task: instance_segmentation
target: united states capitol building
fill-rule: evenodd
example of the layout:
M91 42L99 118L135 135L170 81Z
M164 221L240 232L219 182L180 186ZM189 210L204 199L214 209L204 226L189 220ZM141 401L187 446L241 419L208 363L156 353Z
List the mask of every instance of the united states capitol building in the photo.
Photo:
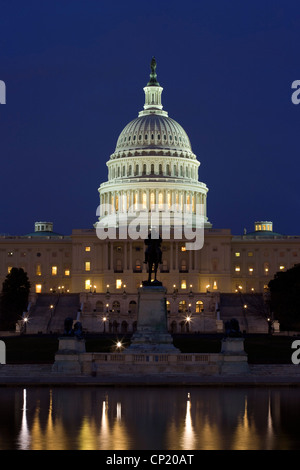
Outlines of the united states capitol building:
M234 236L229 229L214 229L209 220L206 208L208 189L204 182L199 181L199 162L193 151L188 135L179 123L169 117L162 104L162 88L157 80L155 59L151 64L150 80L144 88L146 103L135 119L125 126L107 163L108 180L99 186L99 219L94 226L85 230L74 229L71 235L66 236L54 231L53 222L36 221L33 233L17 236L1 236L0 241L0 273L2 282L13 267L21 267L27 272L31 285L30 305L24 315L28 317L27 332L61 332L64 318L70 316L81 320L84 329L89 332L131 333L136 329L138 290L147 276L147 266L144 262L145 248L143 237L100 237L96 227L109 215L127 222L127 228L137 210L147 215L165 210L172 215L184 207L192 218L199 216L203 225L203 248L191 249L186 236L180 236L171 230L170 237L162 237L162 262L158 269L158 278L168 290L166 299L169 331L174 333L197 332L221 332L227 319L237 318L243 332L268 332L268 318L274 320L265 303L268 284L276 272L290 268L300 261L300 237L282 235L275 232L271 221L253 221L253 232ZM116 233L121 229L118 221Z

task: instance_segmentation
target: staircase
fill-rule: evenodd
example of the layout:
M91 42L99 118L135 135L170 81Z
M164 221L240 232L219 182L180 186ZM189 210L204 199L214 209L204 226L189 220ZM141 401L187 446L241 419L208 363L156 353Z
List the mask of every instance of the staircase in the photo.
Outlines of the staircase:
M80 307L80 294L60 294L59 297L58 302L54 310L51 321L49 323L48 328L48 332L57 333L63 333L64 327L64 322L67 317L69 317L76 321L78 311Z
M29 313L29 320L26 326L26 334L51 333L63 333L64 327L64 321L68 316L76 320L80 301L79 294L38 294L36 304L31 309ZM52 305L52 310L50 307Z
M59 298L59 294L38 294L36 303L30 310L28 316L29 320L26 325L26 333L31 334L43 333L47 333L48 326L51 316L51 310L50 305L53 305L53 310L54 310Z
M239 322L240 331L248 333L268 333L268 325L265 316L265 308L262 294L220 294L220 319L223 320L224 324L234 318ZM247 304L247 308L243 307Z

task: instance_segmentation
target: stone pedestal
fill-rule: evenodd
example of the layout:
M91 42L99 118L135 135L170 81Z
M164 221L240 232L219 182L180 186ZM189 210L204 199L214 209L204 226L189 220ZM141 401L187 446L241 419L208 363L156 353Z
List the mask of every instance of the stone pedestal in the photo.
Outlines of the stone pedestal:
M248 374L250 371L248 363L248 357L244 349L244 338L239 338L229 337L222 340L221 354L223 357L221 367L221 374L228 375L241 375Z
M172 336L168 333L167 324L166 295L166 289L162 286L146 286L139 288L138 297L137 331L133 334L130 347L125 350L124 353L141 352L163 352L178 353L179 351L173 344Z
M85 340L74 337L59 337L59 348L55 356L55 361L52 368L53 372L59 373L67 375L80 375L82 371L80 356L86 352L85 344Z

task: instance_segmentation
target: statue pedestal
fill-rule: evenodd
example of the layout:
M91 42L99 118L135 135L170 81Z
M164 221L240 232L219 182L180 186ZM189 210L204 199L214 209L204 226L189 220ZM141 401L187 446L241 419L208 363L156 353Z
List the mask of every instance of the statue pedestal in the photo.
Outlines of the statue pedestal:
M221 354L223 357L221 368L221 373L225 375L239 375L248 374L250 370L248 363L248 357L244 349L244 339L236 337L227 337L222 340Z
M145 352L178 353L178 349L173 344L172 336L168 333L167 324L166 295L166 289L162 286L155 286L145 286L138 289L138 304L137 327L137 331L133 334L130 347L125 350L124 353L141 352L141 353Z
M55 356L55 361L51 370L55 373L62 373L66 375L80 375L82 371L80 356L86 352L85 345L85 340L72 337L64 336L59 338L59 348Z

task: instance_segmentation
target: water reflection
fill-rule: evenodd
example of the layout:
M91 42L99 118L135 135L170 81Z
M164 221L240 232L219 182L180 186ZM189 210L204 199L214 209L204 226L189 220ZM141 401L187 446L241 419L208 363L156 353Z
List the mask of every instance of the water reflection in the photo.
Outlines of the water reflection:
M297 432L300 422L300 406L297 389L262 389L258 388L244 389L187 389L123 388L119 389L87 388L51 388L4 388L0 389L0 449L45 450L61 449L138 450L144 449L158 450L237 449L298 449L300 442Z

